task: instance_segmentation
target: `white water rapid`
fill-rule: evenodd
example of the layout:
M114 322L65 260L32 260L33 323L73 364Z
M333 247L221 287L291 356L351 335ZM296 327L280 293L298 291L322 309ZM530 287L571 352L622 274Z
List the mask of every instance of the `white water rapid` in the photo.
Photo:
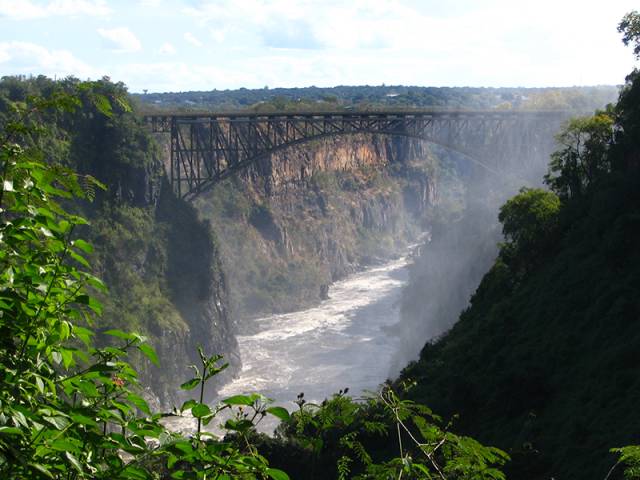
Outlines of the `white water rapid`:
M374 391L387 379L396 376L403 365L397 364L403 346L399 336L394 335L394 325L399 322L399 315L401 291L408 278L408 256L365 270L333 284L329 292L329 298L316 307L292 313L272 315L256 319L254 333L237 336L242 364L242 368L237 377L219 389L219 400L238 394L260 393L291 411L298 408L293 402L301 391L305 400L317 403L348 386L350 396L357 397L366 391ZM172 421L173 429L186 430L193 429L194 421L183 418ZM278 422L269 415L259 424L259 430L270 433Z
M348 386L351 394L357 396L365 390L375 390L379 384L398 373L399 365L394 365L394 359L402 347L400 339L392 333L392 328L399 320L399 313L401 288L407 280L407 256L379 266L370 268L333 284L329 293L330 298L314 308L286 314L272 315L255 320L258 333L237 336L243 367L237 378L226 385L219 392L221 398L243 393L258 392L287 407L294 407L293 401L300 392L304 392L306 401L320 401Z

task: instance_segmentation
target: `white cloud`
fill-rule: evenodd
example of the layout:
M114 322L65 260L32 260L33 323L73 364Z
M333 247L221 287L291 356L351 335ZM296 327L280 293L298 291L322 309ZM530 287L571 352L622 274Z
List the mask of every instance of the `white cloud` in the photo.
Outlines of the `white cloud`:
M209 33L210 33L211 38L217 43L222 43L225 39L226 35L226 31L223 29L210 29Z
M195 37L192 33L188 32L184 34L184 39L189 43L197 47L201 47L203 46L202 42Z
M424 2L413 0L228 0L136 0L132 3L89 0L0 0L0 23L9 16L8 29L0 37L9 41L15 18L33 18L73 11L89 13L85 6L111 7L122 23L141 35L167 62L151 63L141 54L128 55L126 60L92 56L96 43L76 41L97 26L105 27L101 34L111 49L133 52L141 50L140 42L128 29L111 29L114 25L87 21L82 32L62 18L41 31L28 32L41 44L55 38L56 44L100 66L100 72L126 82L132 90L181 90L273 86L327 86L339 84L375 84L532 86L613 83L619 83L633 66L633 54L623 47L615 27L623 14L634 7L638 0L617 0L608 3L594 0L539 0L533 3L526 0L457 0L453 2ZM0 68L9 74L12 61L6 59L14 53L5 48L0 54ZM185 32L182 38L170 39L165 34L172 28ZM200 47L205 45L219 48L186 48L187 44ZM65 57L50 53L62 64Z
M0 17L6 17L16 20L25 20L41 18L53 16L78 16L82 15L95 16L103 16L109 14L111 11L104 0L53 0L45 2L34 2L31 0L0 0Z
M42 74L50 76L64 77L72 75L82 79L89 78L97 78L101 76L95 69L78 59L71 52L64 50L50 50L42 46L32 43L11 41L13 42L0 42L0 75L37 75Z
M171 44L172 43L166 42L162 44L162 45L157 52L163 55L174 55L176 52L176 48Z
M112 78L123 81L128 85L131 91L142 91L146 88L150 91L175 91L198 90L210 90L226 84L243 84L249 81L250 77L243 72L237 71L233 72L214 66L192 65L182 62L162 62L158 63L132 63L118 65L114 70Z
M97 31L103 38L107 47L108 48L117 52L124 53L128 53L140 51L142 48L141 44L137 37L126 27L121 27L119 28L107 29L99 28Z

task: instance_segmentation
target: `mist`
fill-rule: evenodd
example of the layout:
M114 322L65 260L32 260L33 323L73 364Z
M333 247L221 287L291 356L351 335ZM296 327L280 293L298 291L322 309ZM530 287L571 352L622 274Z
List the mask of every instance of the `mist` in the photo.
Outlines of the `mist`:
M551 153L556 148L553 134L541 137L535 149L520 153L514 152L509 160L501 165L501 171L483 168L482 162L435 145L430 145L440 162L440 172L438 197L433 210L426 220L425 240L416 251L409 269L409 280L402 293L400 321L396 329L402 340L402 348L398 351L392 367L391 376L397 375L410 361L417 360L421 350L427 342L434 342L449 330L469 303L484 274L489 270L497 255L499 243L503 239L498 217L500 207L523 187L541 187ZM485 152L485 158L492 158L493 152ZM525 132L513 132L523 136Z

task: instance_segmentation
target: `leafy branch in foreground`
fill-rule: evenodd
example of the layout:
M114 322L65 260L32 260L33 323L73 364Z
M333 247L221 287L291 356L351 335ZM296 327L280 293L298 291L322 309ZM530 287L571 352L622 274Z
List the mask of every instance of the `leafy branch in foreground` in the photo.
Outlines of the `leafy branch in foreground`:
M348 397L343 390L321 404L306 402L302 393L298 398L299 410L293 413L290 420L283 423L276 432L291 446L297 445L310 456L312 474L307 478L325 478L329 462L334 460L337 479L399 479L403 478L448 479L505 479L499 468L509 460L508 455L497 448L483 446L473 439L455 434L450 430L451 423L442 426L442 420L427 407L402 398L387 384L377 393L358 401ZM395 451L381 462L379 452L369 451L370 447L380 443L377 437L387 437L386 445L395 444ZM313 473L314 468L323 473L317 477Z
M104 188L99 181L45 161L46 153L40 148L53 133L48 130L56 116L70 112L80 104L79 92L104 115L114 115L110 104L125 105L126 99L108 98L92 90L94 84L80 84L71 94L61 89L46 99L33 97L24 102L10 104L0 119L0 477L8 479L71 479L248 478L289 478L283 472L269 468L265 459L252 449L244 450L201 433L200 423L213 419L202 401L193 404L191 410L200 425L194 438L181 436L166 429L160 422L167 415L153 412L142 396L135 369L127 362L129 351L136 349L156 364L158 357L142 335L113 330L101 333L112 340L98 347L94 339L93 318L101 313L101 305L92 295L93 290L106 291L104 284L89 272L88 256L92 251L91 245L77 236L77 227L87 223L83 218L68 213L61 204L76 198L91 199L96 188ZM200 351L204 364L199 381L201 386L222 369L214 366L220 357L207 357Z
M626 480L640 479L640 445L632 445L624 447L611 449L611 453L619 454L619 459L610 470L605 479L608 480L611 476L618 466L622 465L624 469L623 471L624 477Z

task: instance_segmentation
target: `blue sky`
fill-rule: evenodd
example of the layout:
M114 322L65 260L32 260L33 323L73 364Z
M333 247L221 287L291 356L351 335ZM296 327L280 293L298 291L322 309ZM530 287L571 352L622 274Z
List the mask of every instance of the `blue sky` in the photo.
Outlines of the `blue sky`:
M429 86L555 86L619 84L634 65L633 54L621 42L615 27L623 14L637 7L637 0L420 0L296 0L115 0L0 0L0 75L39 74L61 77L72 75L83 79L107 76L126 83L131 91L173 91L271 87L399 84Z

